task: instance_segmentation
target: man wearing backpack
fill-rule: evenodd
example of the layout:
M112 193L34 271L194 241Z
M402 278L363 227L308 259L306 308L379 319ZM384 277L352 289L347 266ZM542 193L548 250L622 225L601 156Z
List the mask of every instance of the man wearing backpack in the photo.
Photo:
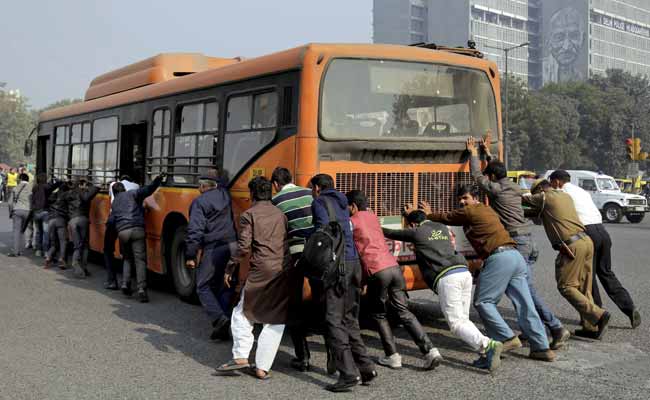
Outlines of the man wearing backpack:
M393 369L402 368L401 356L397 351L393 334L387 316L388 307L392 307L403 325L424 356L424 369L431 370L438 366L443 359L438 350L432 344L427 334L413 313L408 309L405 278L396 258L392 255L388 249L381 226L377 217L373 212L368 210L368 200L365 194L359 190L352 190L346 194L348 201L353 227L353 236L355 245L359 254L364 274L368 284L368 294L372 317L376 323L385 354L384 358L379 358L378 363Z
M354 245L347 199L344 194L334 189L334 183L332 177L326 174L317 174L310 181L314 200L311 207L314 225L317 230L333 222L330 218L330 214L334 213L333 217L341 227L343 235L344 245L343 257L340 263L344 274L333 284L327 284L325 288L325 295L327 338L335 357L336 367L339 372L339 380L334 384L328 385L326 389L333 392L348 391L359 383L368 384L377 376L373 361L369 357L361 336L358 322L362 272L358 254Z

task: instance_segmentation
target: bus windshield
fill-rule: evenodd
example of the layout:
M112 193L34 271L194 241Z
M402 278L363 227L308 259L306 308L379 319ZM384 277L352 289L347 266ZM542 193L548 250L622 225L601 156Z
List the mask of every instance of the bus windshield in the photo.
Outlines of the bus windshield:
M323 83L320 128L323 139L340 140L388 140L392 139L407 140L424 140L434 138L465 137L471 135L477 136L485 134L487 130L497 133L497 116L495 96L486 72L462 67L415 62L349 59L335 59L330 63Z

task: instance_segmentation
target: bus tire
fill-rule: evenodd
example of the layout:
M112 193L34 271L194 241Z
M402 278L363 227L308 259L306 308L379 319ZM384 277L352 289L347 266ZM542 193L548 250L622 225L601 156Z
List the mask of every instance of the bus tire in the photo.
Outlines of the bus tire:
M174 286L176 292L182 300L193 303L196 303L197 298L196 293L196 283L195 270L189 269L185 266L185 239L188 226L184 225L179 227L174 231L170 252L170 268Z
M603 214L605 221L609 223L619 223L623 216L622 208L618 205L613 203L609 203L604 206Z

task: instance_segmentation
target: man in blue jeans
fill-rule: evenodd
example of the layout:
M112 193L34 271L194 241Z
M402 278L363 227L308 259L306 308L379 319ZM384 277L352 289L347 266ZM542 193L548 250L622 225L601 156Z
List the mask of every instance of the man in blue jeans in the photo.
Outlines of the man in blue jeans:
M230 192L214 177L204 176L199 178L199 191L201 195L192 202L189 212L190 217L186 240L186 265L190 268L195 268L197 263L197 254L200 249L203 253L196 272L197 293L202 305L212 322L213 331L210 337L213 340L229 338L230 324L229 300L234 290L224 288L223 279L225 268L231 256L231 249L235 249L237 238L232 213Z
M516 247L523 257L527 265L527 283L536 309L542 321L549 329L551 333L552 341L550 346L552 350L557 350L565 346L570 336L570 332L566 329L545 303L534 287L532 267L536 261L538 252L531 235L531 223L525 218L522 206L522 196L520 187L507 177L507 170L504 164L497 160L491 160L489 134L480 145L489 162L485 170L481 171L478 150L473 137L467 139L467 149L470 153L470 168L472 176L478 185L489 197L490 205L498 215L501 222L512 238L516 243ZM516 337L510 343L504 344L504 352L521 347L521 341ZM526 339L525 335L521 335Z
M479 275L475 293L474 304L483 321L489 337L504 343L514 340L516 336L500 314L496 306L504 294L510 299L514 306L519 326L527 336L530 344L530 358L543 361L555 361L555 353L550 349L544 326L535 308L526 279L527 273L527 264L515 247L515 243L499 220L498 215L488 206L480 202L475 189L470 185L459 186L457 194L458 200L461 207L451 212L432 211L429 205L423 201L421 205L430 220L450 225L463 226L467 238L484 263Z

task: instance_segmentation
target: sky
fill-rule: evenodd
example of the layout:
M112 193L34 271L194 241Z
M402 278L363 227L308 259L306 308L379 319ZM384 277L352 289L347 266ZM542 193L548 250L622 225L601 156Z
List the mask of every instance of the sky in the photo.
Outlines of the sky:
M34 108L40 108L64 98L82 98L90 82L95 76L163 52L197 52L218 57L252 57L286 49L310 42L370 42L372 34L372 0L186 0L182 1L152 0L3 0L0 27L0 81L7 83L6 89L18 89Z

